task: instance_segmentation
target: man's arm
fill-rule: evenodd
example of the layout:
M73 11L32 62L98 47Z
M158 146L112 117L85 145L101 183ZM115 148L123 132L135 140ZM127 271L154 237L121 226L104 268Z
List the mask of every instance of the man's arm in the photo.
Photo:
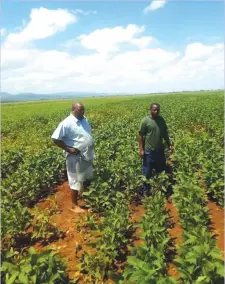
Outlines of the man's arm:
M79 154L80 151L78 149L71 147L67 146L64 142L63 140L60 140L52 138L53 142L59 147L68 152L72 154L76 154L75 155Z
M138 139L139 145L139 154L142 158L144 155L144 137L140 135L139 135Z
M144 146L145 140L144 142L145 138L144 138L146 135L146 126L145 119L143 119L140 125L139 132L138 142L139 144L139 153L140 157L143 157L144 155Z

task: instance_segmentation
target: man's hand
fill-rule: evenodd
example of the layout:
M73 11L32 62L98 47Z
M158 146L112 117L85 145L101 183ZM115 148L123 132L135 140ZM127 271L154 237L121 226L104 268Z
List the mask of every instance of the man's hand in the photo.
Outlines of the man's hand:
M77 149L72 147L68 147L68 145L65 150L71 154L73 154L77 155L81 152Z
M65 141L54 139L53 138L53 142L59 147L71 154L73 154L78 155L80 152L78 149L68 146L63 142Z
M139 154L142 159L144 156L144 150L142 148L140 151L139 149Z

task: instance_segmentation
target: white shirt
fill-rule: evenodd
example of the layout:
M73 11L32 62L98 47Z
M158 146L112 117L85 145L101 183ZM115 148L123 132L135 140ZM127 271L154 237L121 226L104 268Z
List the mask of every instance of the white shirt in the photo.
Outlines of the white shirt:
M94 159L94 143L93 138L91 132L91 127L85 117L83 119L79 120L71 113L70 115L61 122L53 133L51 137L51 138L64 141L64 142L67 146L75 148L79 150L84 159L88 161Z

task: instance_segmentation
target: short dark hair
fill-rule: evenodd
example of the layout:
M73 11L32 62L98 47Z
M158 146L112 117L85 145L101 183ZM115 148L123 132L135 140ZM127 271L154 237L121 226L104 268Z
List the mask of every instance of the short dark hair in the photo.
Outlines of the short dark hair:
M160 108L160 104L156 103L152 103L150 106L150 108L151 110L154 105L158 107L159 108Z

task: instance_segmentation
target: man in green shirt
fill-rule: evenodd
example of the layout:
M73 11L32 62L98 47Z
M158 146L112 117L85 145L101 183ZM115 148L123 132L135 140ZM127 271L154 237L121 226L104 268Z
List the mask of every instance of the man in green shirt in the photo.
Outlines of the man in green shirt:
M163 117L159 116L160 110L160 105L156 103L152 103L149 109L150 115L144 118L141 123L139 131L139 153L143 161L143 167L142 172L149 180L152 176L152 171L154 168L156 172L160 172L166 169L166 162L164 150L163 138L172 152L173 151L173 147L170 142L169 136L168 135L168 131L166 123ZM149 185L145 185L145 191L149 192Z

